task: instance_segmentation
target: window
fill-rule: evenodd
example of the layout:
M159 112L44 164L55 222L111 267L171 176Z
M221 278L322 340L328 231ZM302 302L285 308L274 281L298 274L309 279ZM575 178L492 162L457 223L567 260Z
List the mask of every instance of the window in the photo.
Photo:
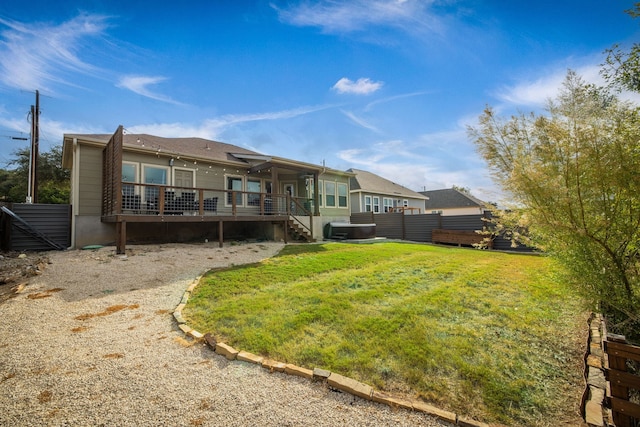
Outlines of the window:
M367 212L371 212L372 210L372 197L368 195L367 194L364 198L364 211Z
M409 205L409 201L406 199L404 199L403 202L403 207L408 207Z
M133 163L127 163L123 162L122 167L122 181L135 183L138 181L137 176L137 164ZM122 191L123 195L128 196L133 196L135 192L135 185L122 185Z
M336 183L332 181L325 181L325 190L326 206L329 207L335 207L336 205Z
M232 205L234 202L233 198L235 193L235 204L238 206L243 206L243 195L242 191L243 187L243 178L234 176L226 176L227 190L232 190L236 192L229 191L227 194L226 201L227 205Z
M324 181L320 180L318 182L318 192L319 192L318 196L318 200L319 206L323 206L323 191Z
M145 184L149 184L166 185L168 172L167 168L154 166L149 166L145 165L143 168L143 181ZM153 186L145 186L145 201L155 203L159 195L159 187Z
M247 182L247 191L249 192L247 196L247 201L248 205L256 206L260 205L261 180L249 179Z
M338 188L338 207L346 208L348 206L347 202L348 192L347 184L343 183L339 183L337 184Z
M392 211L393 209L393 199L389 198L383 198L383 212L387 213Z
M379 197L375 196L374 198L373 196L373 212L376 213L380 213L380 202Z

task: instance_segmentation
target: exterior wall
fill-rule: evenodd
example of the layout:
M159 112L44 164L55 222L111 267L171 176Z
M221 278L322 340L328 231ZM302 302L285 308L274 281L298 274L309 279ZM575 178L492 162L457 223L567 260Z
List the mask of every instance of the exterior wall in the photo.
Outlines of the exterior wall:
M357 213L364 212L364 205L362 201L362 193L360 192L354 192L350 194L350 205L351 205L350 209L352 213Z
M75 183L78 188L72 188L72 192L77 190L78 202L74 215L101 215L102 181L102 148L83 145L79 145L78 150L79 158L78 167L79 179Z
M419 213L424 213L424 199L416 199L394 195L393 196L385 194L366 192L355 192L351 194L351 213L359 213L366 212L366 208L365 197L368 196L372 198L372 211L373 209L373 198L377 197L379 201L379 212L374 213L385 213L384 199L393 199L393 207L400 207L404 205L404 201L407 200L409 208L419 209Z
M92 245L96 244L101 245L112 245L115 241L115 224L111 223L102 223L100 215L82 215L80 216L74 216L73 223L75 242L71 242L72 247L78 249L88 245Z
M320 188L322 199L320 203L320 213L323 218L338 217L349 217L351 212L350 207L349 184L349 176L335 175L328 173L323 173L320 178L320 183L324 186L321 190ZM335 202L335 206L327 206L326 182L336 182ZM347 207L340 207L338 201L338 184L346 184L347 188L347 193L346 195ZM330 221L324 221L325 223Z
M462 208L458 208L436 209L432 209L425 213L431 214L433 210L440 211L442 216L448 216L471 215L480 215L485 211L479 207L466 207Z

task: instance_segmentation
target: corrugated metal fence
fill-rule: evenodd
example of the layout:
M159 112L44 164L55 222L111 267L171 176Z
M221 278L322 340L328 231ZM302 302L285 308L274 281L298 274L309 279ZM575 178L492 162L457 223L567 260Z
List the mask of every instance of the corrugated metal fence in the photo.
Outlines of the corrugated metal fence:
M71 221L71 205L53 204L14 204L4 205L32 228L36 233L27 233L15 224L17 220L6 214L2 213L0 220L0 241L3 250L25 251L32 250L54 250L52 246L35 236L39 234L46 236L46 239L64 248L70 247Z
M432 230L436 229L472 231L481 230L491 224L486 221L491 218L490 213L484 215L470 215L444 216L437 214L406 215L402 213L387 213L383 214L363 213L356 213L351 215L351 224L376 224L376 236L381 237L419 242L432 242ZM493 249L502 250L513 250L530 252L531 248L520 246L516 248L511 248L511 242L501 236L497 236L493 243Z

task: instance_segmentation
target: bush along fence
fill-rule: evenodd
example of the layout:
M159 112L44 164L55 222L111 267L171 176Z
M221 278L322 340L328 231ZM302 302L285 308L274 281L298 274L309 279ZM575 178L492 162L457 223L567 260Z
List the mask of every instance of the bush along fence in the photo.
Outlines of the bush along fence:
M624 336L607 333L605 320L599 315L593 315L590 320L590 331L586 362L585 376L587 385L583 398L582 412L586 422L590 426L640 427L640 347L628 343Z
M485 236L477 233L490 227L491 212L486 212L482 215L468 215L446 216L439 214L428 214L406 215L402 213L387 213L375 214L371 212L351 214L350 221L354 224L376 224L376 236L417 242L445 243L456 244L462 246L471 246L475 243L479 243ZM512 248L510 240L499 235L494 237L489 247L498 250L512 250L526 252L532 252L531 248L523 246Z

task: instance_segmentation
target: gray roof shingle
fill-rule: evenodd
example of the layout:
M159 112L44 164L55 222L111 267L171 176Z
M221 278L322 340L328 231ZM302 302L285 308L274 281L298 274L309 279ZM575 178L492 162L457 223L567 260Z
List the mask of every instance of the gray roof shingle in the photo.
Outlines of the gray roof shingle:
M418 199L426 200L426 196L395 183L370 172L351 168L346 171L356 175L350 179L350 185L351 191L362 191L376 194L389 195L393 197L398 197Z
M469 207L483 207L487 204L471 195L464 193L452 188L448 189L444 189L427 191L421 191L420 193L430 198L425 203L425 209L445 209Z

